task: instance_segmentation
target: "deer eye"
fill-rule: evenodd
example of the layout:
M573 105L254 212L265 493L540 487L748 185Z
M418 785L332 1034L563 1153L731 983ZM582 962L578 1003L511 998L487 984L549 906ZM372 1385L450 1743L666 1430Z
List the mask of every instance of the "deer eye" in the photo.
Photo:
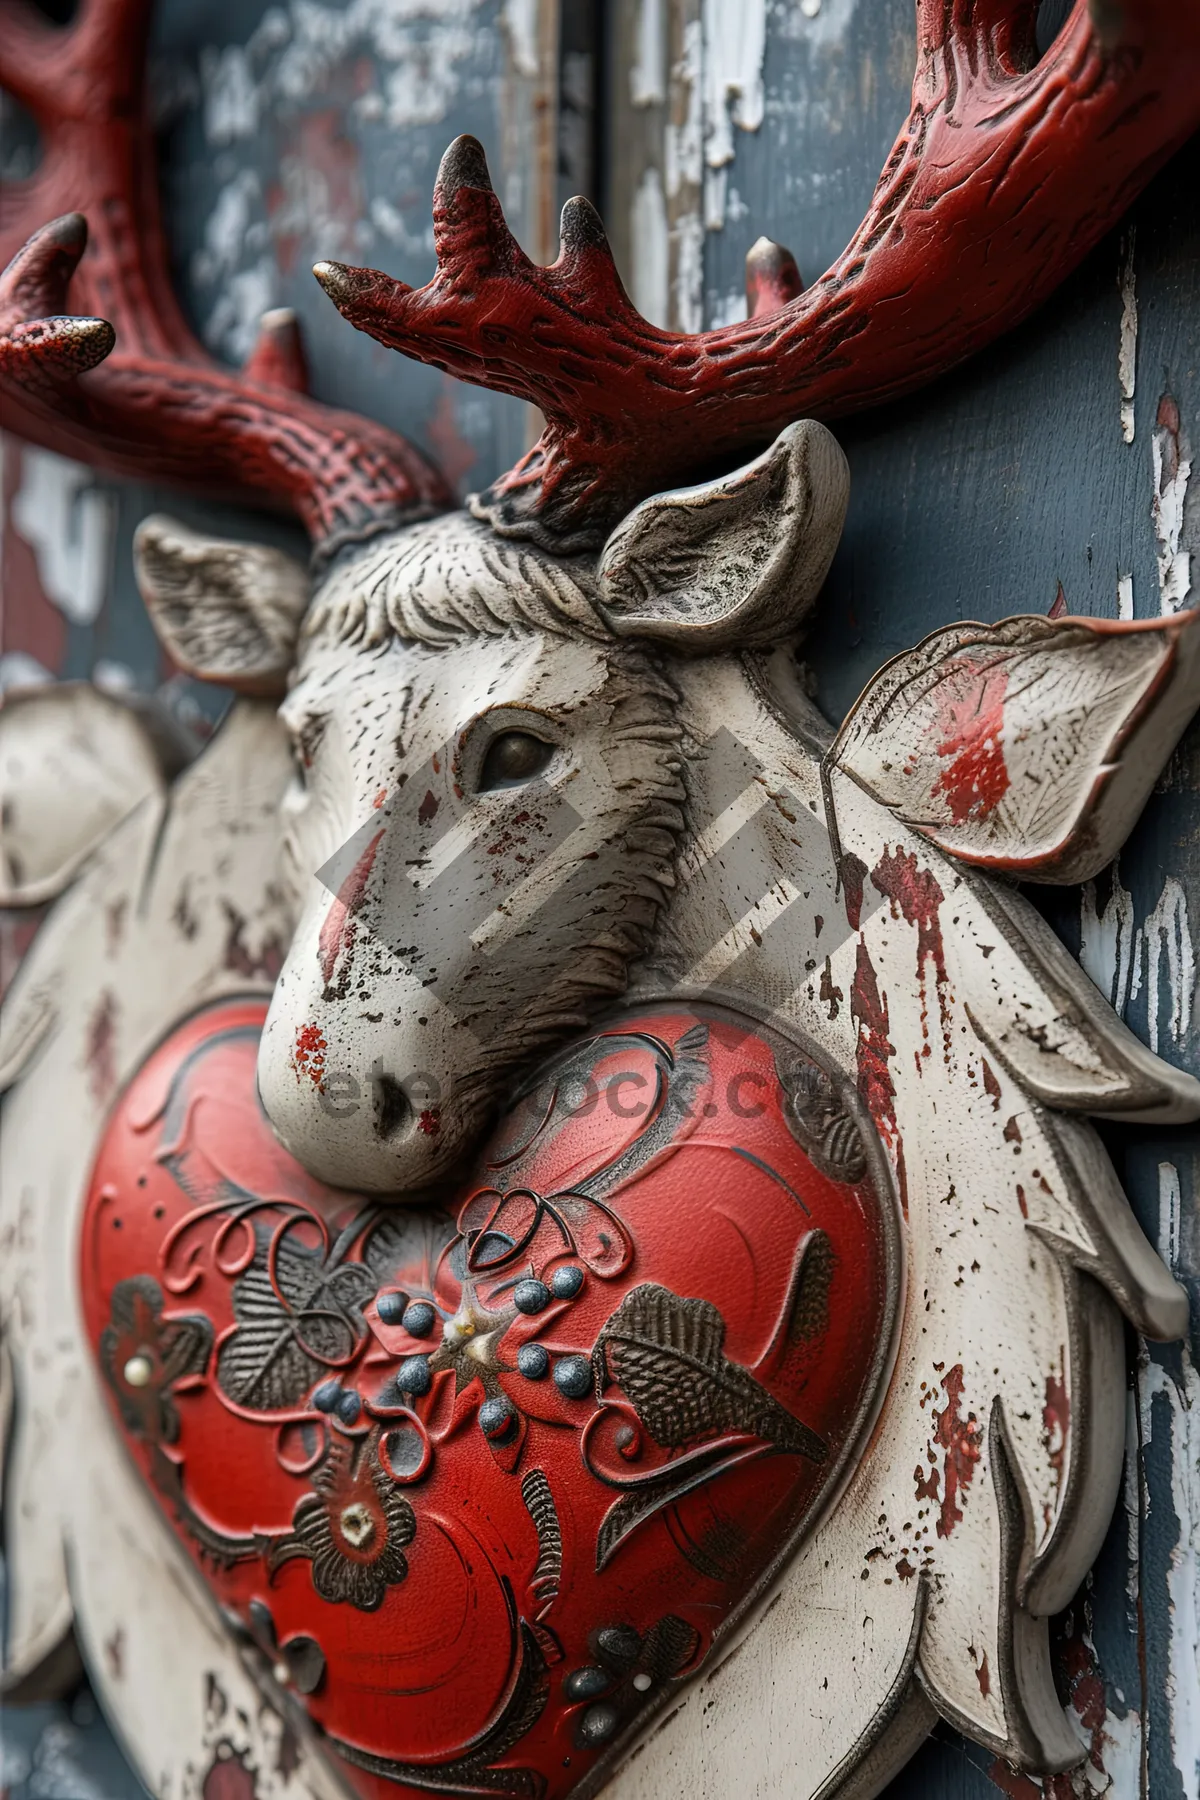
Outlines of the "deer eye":
M491 743L485 755L479 777L479 791L486 792L521 785L544 772L553 757L555 746L527 732L512 730L500 733Z

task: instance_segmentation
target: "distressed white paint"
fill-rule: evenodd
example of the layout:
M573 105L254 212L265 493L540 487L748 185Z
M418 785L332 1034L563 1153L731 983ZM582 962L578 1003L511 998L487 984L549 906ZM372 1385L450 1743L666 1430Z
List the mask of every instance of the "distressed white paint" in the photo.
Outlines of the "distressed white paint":
M735 150L733 127L757 132L764 116L763 70L766 41L766 0L703 0L705 132L705 161L714 170L734 160Z
M667 197L675 200L685 187L700 187L703 173L703 96L702 92L703 48L702 28L699 20L690 20L684 27L681 55L672 70L673 87L682 98L679 121L668 123L664 139L664 173Z
M1168 1419L1171 1500L1178 1530L1170 1555L1167 1582L1170 1609L1167 1692L1170 1713L1172 1755L1188 1797L1200 1793L1200 1374L1186 1340L1179 1350L1177 1377L1159 1360L1147 1360L1139 1384L1143 1437L1147 1444L1154 1442L1154 1401L1165 1401ZM1159 1251L1172 1267L1180 1271L1181 1198L1178 1170L1172 1163L1159 1164L1160 1214Z
M1165 614L1183 611L1191 589L1191 554L1182 544L1187 494L1193 464L1182 430L1177 432L1160 422L1155 425L1152 441L1153 477L1154 489L1151 510L1155 539L1161 613Z
M675 256L675 271L673 283L674 319L675 328L688 334L701 331L702 323L704 227L699 212L687 212L677 219L671 235Z
M1138 324L1135 265L1136 227L1131 225L1123 241L1118 283L1121 301L1118 359L1118 379L1120 394L1120 422L1123 441L1132 445L1135 435L1135 411L1136 363Z
M1131 620L1135 617L1134 604L1133 578L1132 574L1126 574L1119 577L1117 585L1118 618L1124 620Z
M631 206L631 233L633 270L632 299L641 315L653 324L666 328L670 321L669 231L666 199L660 171L652 165L644 171Z
M748 309L744 287L735 288L720 296L711 304L709 324L713 328L746 320Z
M1150 1047L1157 1053L1163 1031L1178 1048L1190 1032L1195 1006L1197 972L1186 891L1174 876L1166 878L1157 903L1140 927L1136 923L1133 896L1120 880L1119 865L1112 866L1110 896L1098 911L1096 883L1085 882L1081 896L1081 936L1080 963L1120 1016L1145 989Z
M706 165L704 173L703 198L704 223L707 231L721 230L725 224L728 169L725 165L715 168Z
M343 7L326 0L295 0L267 12L244 46L206 48L201 55L201 116L206 142L214 152L253 138L266 118L276 119L281 127L280 192L269 221L262 187L252 170L242 169L222 187L204 227L201 247L192 260L192 277L201 297L201 335L210 348L228 360L241 361L253 346L260 312L277 302L279 275L271 240L292 238L334 259L364 260L377 237L407 252L428 256L432 234L425 228L406 232L395 204L388 195L348 206L305 134L305 118L327 108L346 64L365 60L375 73L370 86L346 104L349 118L382 125L397 134L439 124L470 86L470 73L481 57L478 15L486 0L352 0ZM538 0L505 0L503 17L515 72L527 79L539 73ZM401 190L426 186L424 167L402 170Z
M1128 1002L1135 961L1140 952L1132 894L1121 882L1118 862L1112 866L1109 898L1098 913L1096 883L1092 880L1084 884L1081 896L1081 932L1080 963L1095 984L1109 1001L1118 1015L1123 1017Z
M1191 1027L1196 985L1196 963L1191 933L1187 896L1178 879L1168 876L1158 902L1139 932L1145 951L1145 974L1150 1048L1157 1053L1163 1029L1178 1047ZM1132 993L1135 997L1140 987L1140 959L1136 959ZM1164 995L1162 979L1164 961L1167 987ZM1164 998L1166 1017L1162 1017Z
M201 53L200 72L203 101L203 125L209 144L221 145L252 138L259 128L262 98L251 69L248 49L238 45L230 45L219 49L207 47Z
M1126 1398L1126 1425L1124 1463L1122 1485L1122 1502L1126 1523L1126 1627L1131 1634L1136 1634L1138 1627L1138 1603L1140 1594L1141 1484L1138 1405L1135 1389L1131 1388Z
M634 53L630 71L630 92L632 104L638 108L665 103L667 96L667 33L664 0L640 0L634 34Z
M202 322L202 336L212 350L234 362L243 361L255 344L262 313L277 303L279 275L275 259L269 249L264 200L260 181L254 172L243 168L221 190L204 227L202 242L192 258L192 277L199 288L211 290L214 304Z
M504 0L502 15L503 25L508 34L511 56L517 72L529 78L537 77L539 70L539 0Z
M1182 1197L1178 1168L1172 1163L1163 1161L1158 1166L1159 1200L1159 1218L1158 1249L1168 1267L1175 1271L1182 1271Z
M97 486L93 472L79 463L27 445L21 451L21 480L11 505L12 525L34 552L41 584L46 597L73 625L89 625L95 621L104 602L109 578L116 513L114 498Z

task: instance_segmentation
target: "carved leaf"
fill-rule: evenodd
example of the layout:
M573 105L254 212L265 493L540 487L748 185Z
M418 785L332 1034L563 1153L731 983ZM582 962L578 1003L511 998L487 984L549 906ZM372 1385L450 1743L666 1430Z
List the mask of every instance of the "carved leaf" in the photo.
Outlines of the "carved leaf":
M386 1212L369 1230L362 1248L363 1260L380 1286L387 1286L404 1277L411 1279L415 1272L422 1272L427 1286L442 1249L455 1233L454 1221L442 1213L423 1210L419 1212Z
M275 1268L279 1294L272 1283L268 1265L269 1235L261 1229L253 1263L235 1284L233 1298L238 1327L224 1345L218 1357L217 1378L223 1390L237 1405L261 1412L292 1407L331 1366L346 1360L366 1332L361 1310L374 1296L378 1286L371 1272L360 1264L347 1264L329 1271L319 1253L284 1237L276 1247Z
M650 1479L620 1496L606 1512L597 1535L596 1570L601 1572L617 1550L638 1527L694 1490L748 1460L766 1453L770 1445L735 1440L732 1449L725 1439L664 1465L659 1480Z
M595 1352L599 1374L615 1381L629 1398L649 1435L663 1448L678 1449L716 1432L734 1430L763 1438L780 1448L823 1463L828 1453L824 1441L784 1409L750 1373L724 1356L725 1324L716 1306L706 1300L683 1298L653 1283L631 1290L600 1333Z
M1090 879L1117 853L1196 705L1200 646L1200 612L1149 621L1124 622L1016 616L991 626L967 623L945 627L891 662L873 678L844 723L828 758L898 817L965 862L1004 868L1030 880L1064 883Z

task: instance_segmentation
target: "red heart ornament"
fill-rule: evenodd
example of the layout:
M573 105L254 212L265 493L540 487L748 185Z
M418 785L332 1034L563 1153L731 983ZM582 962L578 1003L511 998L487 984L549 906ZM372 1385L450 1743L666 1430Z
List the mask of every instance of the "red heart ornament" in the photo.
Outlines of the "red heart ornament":
M151 1057L120 1099L99 1150L83 1229L81 1267L87 1325L115 1416L136 1462L236 1629L257 1643L279 1685L299 1697L363 1794L560 1795L593 1790L624 1745L760 1599L838 1485L882 1388L898 1286L897 1220L869 1127L813 1060L768 1031L711 1009L666 1008L629 1015L564 1052L502 1121L455 1216L389 1205L324 1187L282 1150L256 1100L255 1058L265 1005L225 1001L186 1021Z

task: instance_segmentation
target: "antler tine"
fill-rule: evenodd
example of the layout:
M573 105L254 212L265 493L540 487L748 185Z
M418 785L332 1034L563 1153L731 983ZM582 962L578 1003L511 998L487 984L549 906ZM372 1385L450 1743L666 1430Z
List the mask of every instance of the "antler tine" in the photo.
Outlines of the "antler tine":
M112 351L116 335L105 319L56 316L64 304L67 285L86 243L86 222L76 213L54 221L33 237L0 277L0 374L34 395L49 397L68 386L76 376L96 366Z
M381 426L308 399L302 347L294 318L268 314L258 344L240 374L216 364L191 334L172 293L155 189L153 144L142 101L142 41L152 0L84 0L68 26L51 27L20 0L0 0L0 79L30 107L42 131L43 160L31 180L5 193L0 254L14 256L2 286L4 424L19 436L123 474L256 497L294 510L327 554L341 542L454 504L444 481L412 444ZM19 247L31 227L53 212L64 214ZM67 285L77 318L48 316L68 313ZM80 213L92 215L91 245Z
M258 339L242 366L243 377L256 384L281 387L295 393L306 394L309 390L308 368L301 329L295 314L290 308L275 308L261 316Z
M748 320L691 336L661 331L639 316L623 290L598 221L576 201L565 210L562 252L550 269L531 266L509 235L476 144L451 146L435 205L438 269L428 286L415 291L375 271L323 264L319 275L340 311L378 340L481 385L533 400L547 417L536 448L471 505L501 533L530 537L564 551L590 548L637 499L758 448L797 416L832 418L900 396L957 364L1033 311L1121 215L1135 194L1200 121L1200 7L1171 0L1079 0L1048 53L1036 61L1036 0L917 0L919 49L910 116L884 167L866 217L835 265L805 290L786 252L755 246L748 263Z
M790 304L803 290L803 282L794 257L786 248L764 236L759 238L747 253L745 261L745 280L748 318L754 319Z

